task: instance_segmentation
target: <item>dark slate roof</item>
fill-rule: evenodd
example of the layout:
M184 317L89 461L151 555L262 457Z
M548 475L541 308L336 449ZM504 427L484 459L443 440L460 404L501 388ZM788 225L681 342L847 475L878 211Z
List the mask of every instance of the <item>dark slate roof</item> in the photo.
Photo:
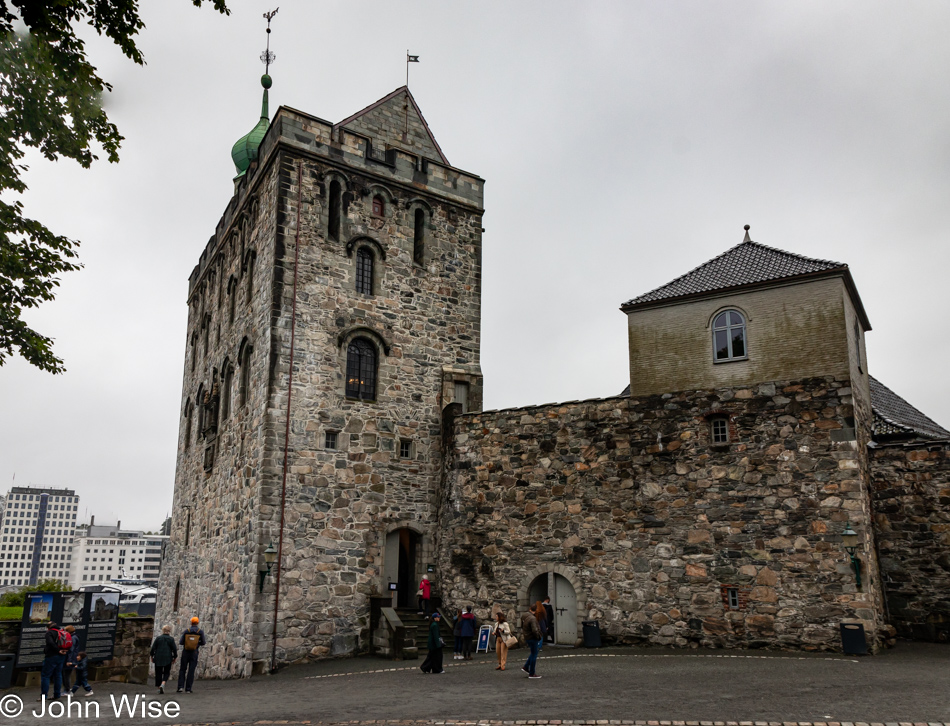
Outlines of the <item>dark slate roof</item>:
M622 309L630 306L729 289L735 287L777 280L832 270L847 269L847 265L839 262L809 258L777 249L752 241L747 237L745 241L667 284L624 303Z
M950 432L940 426L872 376L869 376L872 409L874 414L873 433L875 437L899 436L903 437L912 436L938 440L950 440Z

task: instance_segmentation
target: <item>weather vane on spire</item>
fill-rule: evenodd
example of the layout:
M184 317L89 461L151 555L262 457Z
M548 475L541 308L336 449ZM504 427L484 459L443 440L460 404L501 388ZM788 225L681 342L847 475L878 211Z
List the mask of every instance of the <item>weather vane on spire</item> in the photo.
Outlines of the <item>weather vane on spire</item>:
M269 65L276 60L276 55L269 50L269 42L271 30L270 25L272 18L278 13L279 7L274 10L263 14L263 16L267 21L267 45L266 49L260 56L261 61L265 63L265 74L269 74Z

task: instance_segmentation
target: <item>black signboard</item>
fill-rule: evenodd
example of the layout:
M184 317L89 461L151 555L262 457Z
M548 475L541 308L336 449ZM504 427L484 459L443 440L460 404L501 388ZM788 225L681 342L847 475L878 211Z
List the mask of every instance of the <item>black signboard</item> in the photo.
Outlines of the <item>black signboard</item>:
M116 592L54 592L50 593L26 593L16 668L41 667L45 656L45 640L48 624L53 621L61 628L71 624L75 629L73 639L79 639L79 651L85 651L89 663L112 659L116 634L120 594Z

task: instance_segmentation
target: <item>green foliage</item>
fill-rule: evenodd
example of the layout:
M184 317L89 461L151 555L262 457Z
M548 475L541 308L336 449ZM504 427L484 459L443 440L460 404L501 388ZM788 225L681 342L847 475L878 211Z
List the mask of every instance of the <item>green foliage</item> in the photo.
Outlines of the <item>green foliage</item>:
M0 606L0 621L5 620L22 620L22 607L8 607Z
M54 579L48 579L37 583L37 585L25 586L15 591L11 591L0 596L0 608L10 608L17 607L22 609L25 603L25 597L27 593L38 592L59 592L68 591L69 588L66 582Z
M28 189L21 176L28 168L21 163L26 148L36 148L50 161L68 157L87 169L97 157L92 144L102 148L110 162L117 162L122 137L101 106L101 95L111 89L87 58L83 41L76 34L76 25L87 24L116 43L132 62L145 64L134 38L144 26L135 0L0 0L0 366L16 352L36 367L54 374L64 372L63 361L52 353L52 340L29 327L21 318L24 310L52 300L61 274L81 268L77 260L79 242L54 233L38 220L24 218L22 202L9 200L10 193L21 194ZM230 14L224 0L209 0L218 12ZM27 32L14 32L14 23L21 20ZM199 8L205 0L191 0Z

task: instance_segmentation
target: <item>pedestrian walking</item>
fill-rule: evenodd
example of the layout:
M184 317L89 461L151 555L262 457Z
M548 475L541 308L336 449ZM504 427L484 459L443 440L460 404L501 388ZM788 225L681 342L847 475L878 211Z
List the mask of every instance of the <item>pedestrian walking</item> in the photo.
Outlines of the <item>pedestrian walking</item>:
M466 660L472 660L471 652L473 639L477 632L477 623L475 615L472 612L472 606L466 606L460 618L461 622L460 632L462 643L462 658Z
M545 639L553 644L554 640L555 623L554 616L554 611L550 597L544 597L543 604L546 614L547 630L545 634Z
M535 602L534 612L541 634L541 642L539 645L539 652L543 649L543 645L547 630L548 621L547 620L547 614L542 602L541 600Z
M199 648L205 644L205 635L199 627L199 617L191 617L191 627L182 634L179 643L182 647L181 663L178 680L177 693L184 691L191 694L198 660Z
M542 677L536 674L536 665L542 637L542 634L536 616L536 611L529 610L522 617L522 631L530 651L529 657L522 668L528 675L530 679L535 679Z
M420 583L418 593L418 604L419 614L428 615L431 595L431 583L429 580L427 575L424 575Z
M70 683L72 674L75 668L75 664L79 649L79 640L75 635L75 628L71 624L62 629L71 635L72 645L66 656L63 672L63 679L62 692L65 693L70 690Z
M86 690L85 697L90 697L94 695L93 690L88 681L88 660L85 651L79 651L76 656L75 665L76 681L70 692L74 694L78 691L80 685Z
M445 672L443 666L443 650L444 644L440 630L441 616L437 611L433 613L429 627L427 645L428 653L426 658L421 666L421 670L425 673L441 674Z
M496 615L496 622L494 626L495 642L495 646L498 663L496 670L500 670L505 671L509 646L508 639L513 637L510 628L503 613L499 611Z
M53 687L54 699L59 699L62 693L63 671L67 656L72 646L72 639L70 634L64 630L60 629L56 623L50 622L47 626L44 647L44 658L41 673L41 696L37 700L41 701L47 697L51 682Z
M453 627L454 647L454 659L462 659L462 647L461 628L463 611L458 609Z
M164 694L166 682L170 675L172 665L178 656L178 647L170 633L172 629L169 624L162 627L162 634L155 638L150 650L150 657L155 666L155 685L159 690L159 694Z

